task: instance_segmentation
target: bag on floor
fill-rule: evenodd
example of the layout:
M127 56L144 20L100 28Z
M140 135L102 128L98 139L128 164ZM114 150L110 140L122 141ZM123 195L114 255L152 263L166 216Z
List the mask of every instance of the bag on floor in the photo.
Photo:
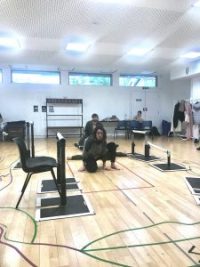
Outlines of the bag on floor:
M153 126L151 130L151 135L154 136L160 136L160 132L159 134L157 127Z

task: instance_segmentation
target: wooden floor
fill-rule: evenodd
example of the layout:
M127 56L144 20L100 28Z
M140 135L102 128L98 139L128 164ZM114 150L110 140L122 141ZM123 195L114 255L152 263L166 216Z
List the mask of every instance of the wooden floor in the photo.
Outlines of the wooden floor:
M77 171L81 165L81 161L66 160L66 171L67 177L74 177L79 180L82 191L87 197L95 211L95 215L68 218L57 220L50 220L35 223L36 197L38 183L43 179L51 178L48 174L38 174L33 176L20 204L19 210L14 209L26 174L20 169L12 169L19 157L16 145L11 142L0 142L0 149L0 267L22 267L29 266L54 267L58 266L62 267L139 266L159 267L164 266L182 267L187 266L198 266L200 259L200 210L186 184L185 177L200 177L200 151L196 151L196 145L191 141L184 141L176 137L166 138L161 137L153 139L153 143L170 150L172 154L172 162L185 165L190 171L161 172L147 163L129 158L117 157L117 163L121 170L104 171L100 169L97 173L91 174L85 172L81 173ZM35 144L36 155L47 155L56 157L56 139L36 139ZM119 145L118 152L131 152L131 141L119 137L116 141ZM67 157L80 152L72 144L77 140L67 139L66 146ZM166 154L152 147L151 154L160 157L163 163L167 162ZM143 153L143 138L136 139L136 153ZM193 254L188 252L194 244Z

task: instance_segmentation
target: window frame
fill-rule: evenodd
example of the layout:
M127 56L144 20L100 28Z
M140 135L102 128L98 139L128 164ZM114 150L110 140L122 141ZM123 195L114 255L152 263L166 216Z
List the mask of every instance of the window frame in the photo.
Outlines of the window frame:
M119 77L119 86L122 87L136 87L146 89L150 89L157 88L158 86L158 77L157 75L143 74L120 74ZM121 77L130 78L138 77L145 78L145 77L148 78L150 77L155 78L155 86L145 86L147 85L138 86L137 84L135 85L120 85L120 79Z
M60 71L56 71L42 70L32 70L16 69L12 69L11 72L11 83L18 84L24 84L47 85L60 85L61 83L61 75ZM18 82L14 81L13 77L13 73L14 74L16 73L27 74L31 75L31 74L35 75L33 74L41 74L39 75L46 74L54 74L52 73L58 74L59 83L58 81L58 83L44 82L32 82L24 81L26 82L21 81L23 82Z
M68 85L73 86L105 86L103 87L109 86L109 87L113 85L113 75L109 73L92 73L76 72L69 72L68 75ZM70 83L70 76L80 76L84 77L88 76L95 77L106 77L110 78L110 83L109 85L97 84L76 84Z
M3 69L0 68L0 84L4 83L3 82Z

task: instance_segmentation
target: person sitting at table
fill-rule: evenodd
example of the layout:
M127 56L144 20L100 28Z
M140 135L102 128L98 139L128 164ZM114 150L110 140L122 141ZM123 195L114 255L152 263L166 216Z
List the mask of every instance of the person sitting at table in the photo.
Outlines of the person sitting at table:
M99 122L99 118L98 114L94 113L93 113L91 117L91 120L87 122L85 127L84 129L84 133L81 137L78 143L76 143L73 145L81 149L82 151L84 143L84 142L86 138L92 135L94 130L97 127L95 126L99 126L103 127L103 125Z
M139 122L142 122L143 120L142 116L142 112L140 109L137 113L138 114L134 117L134 121L135 120Z

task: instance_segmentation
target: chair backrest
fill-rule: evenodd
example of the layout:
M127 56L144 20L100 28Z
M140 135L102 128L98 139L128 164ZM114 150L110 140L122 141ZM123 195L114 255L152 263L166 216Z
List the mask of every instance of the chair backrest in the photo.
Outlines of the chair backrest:
M14 138L13 140L17 145L19 150L21 165L22 165L22 169L26 172L28 171L26 164L27 159L31 158L30 157L30 154L28 150L27 149L25 142L22 138L18 137Z
M152 127L152 121L150 120L148 121L143 121L143 128L146 129L151 129Z
M138 121L134 120L131 120L129 124L129 129L132 130L140 128L139 127L139 125Z
M120 120L119 122L118 120L117 127L115 128L120 129L126 129L127 127L127 121L125 120Z

